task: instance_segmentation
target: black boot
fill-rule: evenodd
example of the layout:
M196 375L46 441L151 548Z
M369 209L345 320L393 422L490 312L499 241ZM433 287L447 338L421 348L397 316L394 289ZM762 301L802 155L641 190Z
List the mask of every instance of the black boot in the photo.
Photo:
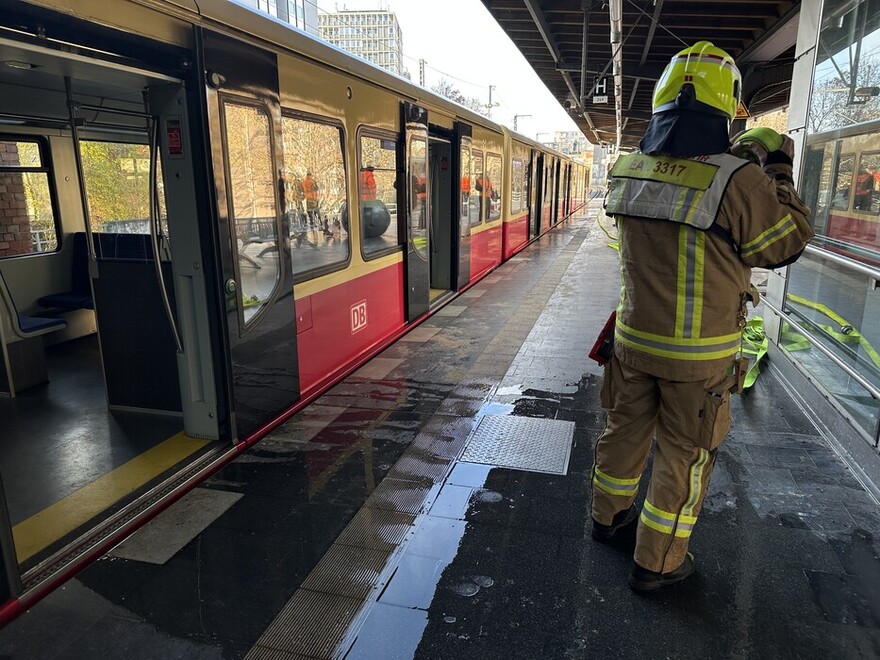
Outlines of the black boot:
M653 592L667 586L679 583L691 576L694 571L694 556L688 552L682 564L675 570L665 573L654 572L643 568L637 564L634 565L633 571L629 579L629 585L634 591L642 593Z
M638 518L638 511L634 505L628 509L619 512L614 516L610 525L605 525L598 523L594 518L592 522L592 538L598 541L603 542L611 540L616 534L620 530L632 524Z

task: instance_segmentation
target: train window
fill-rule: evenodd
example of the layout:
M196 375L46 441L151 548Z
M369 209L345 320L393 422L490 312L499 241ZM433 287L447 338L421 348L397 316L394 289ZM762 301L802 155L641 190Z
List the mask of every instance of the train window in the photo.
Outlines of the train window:
M410 239L417 254L426 260L428 256L428 224L426 215L427 187L427 143L423 136L414 135L410 138L409 147L409 159L408 168L410 180L409 202L411 206L410 213Z
M880 215L880 167L880 153L876 152L870 153L865 152L860 156L858 174L856 180L854 199L854 210L863 214Z
M511 213L517 213L521 211L523 207L524 171L524 166L523 161L515 158L512 162L511 195Z
M484 159L481 151L472 150L472 175L474 183L474 195L471 195L469 213L469 223L471 227L478 226L482 221L485 216L483 209L482 181L484 174Z
M487 215L487 221L493 221L501 218L501 211L502 169L502 161L499 155L489 153L486 159L486 170L487 170L482 193L486 201Z
M396 140L391 138L366 135L361 135L359 142L359 197L361 237L362 252L365 258L375 257L398 249L400 245L397 220L397 198L398 146Z
M225 129L228 164L228 185L231 192L231 223L234 228L238 253L239 284L245 324L253 320L267 304L280 280L280 271L271 126L268 114L263 107L226 101L224 105Z
M150 234L149 217L150 155L148 145L139 143L110 142L89 140L81 140L80 145L84 181L86 187L92 231L110 233ZM160 187L160 216L164 217L164 196L161 189L162 180L160 171L158 180Z
M30 254L50 252L58 250L57 229L57 217L54 211L53 195L49 180L49 168L44 152L45 142L41 140L0 137L0 258Z
M285 115L282 120L284 162L283 169L285 196L285 212L289 225L293 273L297 280L312 278L344 266L350 259L349 225L347 199L347 185L343 153L344 137L341 127L311 118Z
M835 172L833 190L834 190L830 205L832 209L841 210L846 210L849 206L849 199L853 176L854 154L843 154L838 157Z
M467 146L463 144L460 150L460 162L461 176L460 191L461 213L461 219L470 223L471 193L471 184L473 176L472 169L472 164L471 149ZM462 221L462 225L466 224Z

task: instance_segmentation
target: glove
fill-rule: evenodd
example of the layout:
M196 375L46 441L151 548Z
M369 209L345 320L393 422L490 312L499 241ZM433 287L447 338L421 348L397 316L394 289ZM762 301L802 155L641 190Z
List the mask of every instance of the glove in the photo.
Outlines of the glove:
M770 154L774 154L774 159L778 156L786 157L790 165L793 154L793 141L787 136L781 135L771 128L765 127L758 127L743 132L734 137L730 152L736 156L748 160L762 167L766 164Z

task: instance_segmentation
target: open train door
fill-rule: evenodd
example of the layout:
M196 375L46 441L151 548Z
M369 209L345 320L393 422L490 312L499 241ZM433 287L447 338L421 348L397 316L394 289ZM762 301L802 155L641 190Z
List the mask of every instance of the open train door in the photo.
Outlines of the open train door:
M541 152L533 149L530 167L529 206L529 238L533 239L540 235L541 231L543 201L544 169L543 162L544 158Z
M455 122L455 139L458 146L459 159L456 175L459 181L458 189L460 202L456 212L453 216L453 222L458 224L457 244L453 249L457 252L458 260L457 274L453 286L456 291L461 289L470 281L470 199L471 191L474 186L472 166L472 126L462 122Z
M404 179L405 185L398 187L406 213L404 219L406 249L405 253L406 319L411 322L429 311L430 293L430 183L428 173L428 142L427 109L408 102L403 102L402 109L403 142L405 151Z
M201 39L211 151L216 195L219 247L221 261L229 367L231 371L232 432L240 441L258 430L262 425L285 411L300 395L289 229L282 213L280 165L283 160L277 63L275 54L206 30Z

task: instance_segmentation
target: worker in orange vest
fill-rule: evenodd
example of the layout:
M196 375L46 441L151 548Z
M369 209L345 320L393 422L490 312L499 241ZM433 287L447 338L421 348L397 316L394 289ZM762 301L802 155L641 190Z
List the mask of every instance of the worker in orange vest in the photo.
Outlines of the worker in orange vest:
M312 226L320 223L320 219L318 209L319 187L311 172L312 171L308 171L302 183L304 199L305 197L307 215Z
M374 174L374 166L366 166L362 172L361 177L361 199L364 201L372 201L377 199L377 186Z

